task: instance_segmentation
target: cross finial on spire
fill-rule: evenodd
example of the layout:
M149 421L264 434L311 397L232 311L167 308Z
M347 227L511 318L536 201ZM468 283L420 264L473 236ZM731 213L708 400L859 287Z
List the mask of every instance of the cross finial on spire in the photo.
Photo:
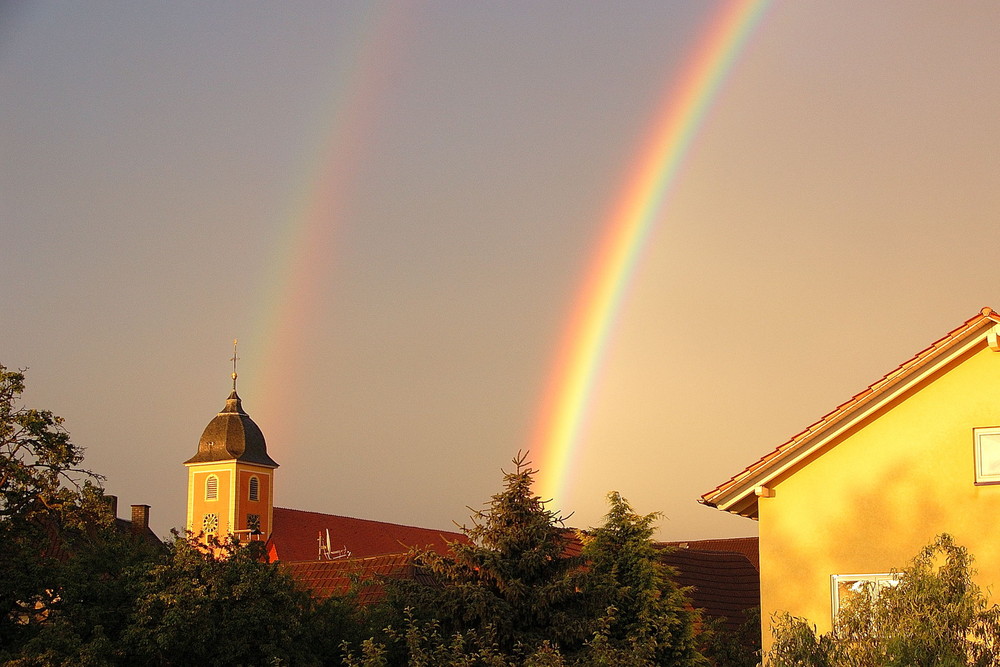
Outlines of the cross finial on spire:
M237 373L237 363L239 359L237 352L238 339L234 339L233 343L234 345L234 354L231 360L233 363L233 371L232 375L233 383L233 391L236 392L236 386L238 374Z

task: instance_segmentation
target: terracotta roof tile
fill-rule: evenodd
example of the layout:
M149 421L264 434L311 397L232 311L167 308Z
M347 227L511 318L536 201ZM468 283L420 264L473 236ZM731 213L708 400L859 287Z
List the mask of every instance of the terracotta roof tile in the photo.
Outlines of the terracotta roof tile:
M681 586L691 588L689 593L693 606L703 610L705 616L722 620L723 627L731 631L737 630L746 620L746 610L760 606L760 583L759 572L742 553L679 548L663 552L662 561L676 570L675 581Z
M738 538L726 538L695 540L665 542L659 543L662 546L694 550L733 553L739 553L746 557L755 569L759 571L759 539L755 537L742 537Z
M347 558L336 560L285 562L281 565L293 578L299 586L311 592L315 597L322 598L347 595L353 588L357 596L357 602L362 605L377 602L384 597L384 582L393 579L419 578L417 569L413 566L410 553L398 553L362 558Z
M329 531L331 547L336 550L346 548L354 559L372 556L403 553L412 548L430 549L445 554L449 549L448 542L468 541L462 533L430 529L321 513L275 507L273 511L273 528L268 543L268 552L272 560L293 561L319 560L319 536Z

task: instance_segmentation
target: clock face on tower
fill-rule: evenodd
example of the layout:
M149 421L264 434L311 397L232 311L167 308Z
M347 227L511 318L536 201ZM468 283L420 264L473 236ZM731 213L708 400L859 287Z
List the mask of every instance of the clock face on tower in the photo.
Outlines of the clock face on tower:
M218 515L214 513L204 515L202 531L206 534L215 534L218 532L219 522Z

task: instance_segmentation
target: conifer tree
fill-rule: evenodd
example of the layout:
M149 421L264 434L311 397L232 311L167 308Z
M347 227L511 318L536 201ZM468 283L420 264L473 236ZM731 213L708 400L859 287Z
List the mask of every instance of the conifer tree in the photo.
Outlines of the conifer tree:
M638 514L618 491L608 494L610 508L602 526L591 530L585 538L583 555L589 566L582 575L594 601L609 609L603 637L604 650L616 650L620 656L628 656L629 664L668 665L700 665L707 664L696 648L694 625L700 620L682 589L672 580L673 572L660 561L652 539L654 524L660 513Z
M535 473L523 453L513 459L514 471L504 473L504 488L481 510L473 510L472 525L461 527L470 543L454 543L450 557L431 552L417 553L415 562L433 575L436 584L428 586L413 582L401 582L393 596L399 607L410 607L419 618L432 618L438 621L445 636L460 632L475 632L504 652L510 652L516 647L534 647L548 641L566 651L581 647L592 629L588 619L585 593L578 588L574 575L581 563L581 559L566 552L574 537L563 525L564 518L546 507L546 502L531 490Z

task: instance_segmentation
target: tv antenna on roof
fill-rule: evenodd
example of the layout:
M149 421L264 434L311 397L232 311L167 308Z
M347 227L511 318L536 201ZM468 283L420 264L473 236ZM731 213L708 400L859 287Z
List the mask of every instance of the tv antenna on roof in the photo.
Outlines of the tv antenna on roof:
M325 531L325 541L323 531L320 531L318 537L318 560L333 560L343 558L348 558L352 555L345 545L342 549L332 550L330 539L330 533L328 527Z

